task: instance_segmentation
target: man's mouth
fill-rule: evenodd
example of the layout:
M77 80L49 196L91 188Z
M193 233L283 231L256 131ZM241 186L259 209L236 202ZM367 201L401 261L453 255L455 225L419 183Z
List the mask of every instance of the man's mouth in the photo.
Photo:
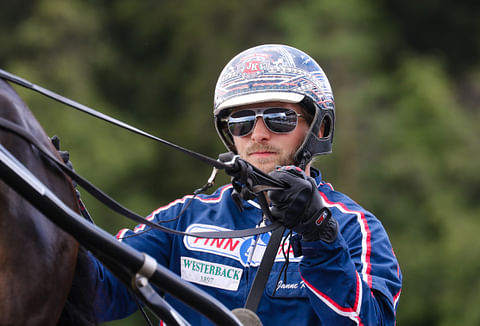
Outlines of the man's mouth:
M263 150L259 150L257 151L253 151L248 153L248 156L255 157L263 157L270 156L275 154L275 152L271 151Z

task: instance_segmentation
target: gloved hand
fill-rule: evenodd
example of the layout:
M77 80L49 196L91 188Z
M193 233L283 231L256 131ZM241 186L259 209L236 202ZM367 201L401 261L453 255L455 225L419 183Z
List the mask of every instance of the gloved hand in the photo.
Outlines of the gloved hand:
M278 180L286 182L291 186L288 189L268 191L268 195L271 201L272 206L271 211L272 217L288 228L302 235L302 240L307 241L313 241L322 240L328 243L332 243L336 239L338 232L338 222L331 215L331 211L323 205L323 201L317 189L315 181L313 178L307 176L300 168L293 166L285 166L277 169L271 172L269 175Z

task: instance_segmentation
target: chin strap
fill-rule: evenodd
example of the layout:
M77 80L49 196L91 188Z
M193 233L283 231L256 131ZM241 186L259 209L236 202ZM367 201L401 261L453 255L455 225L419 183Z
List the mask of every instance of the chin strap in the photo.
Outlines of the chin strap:
M300 152L302 153L297 153L300 155L296 155L295 161L294 164L295 165L299 167L303 170L305 171L307 165L312 159L313 158L311 153L307 150L304 150Z

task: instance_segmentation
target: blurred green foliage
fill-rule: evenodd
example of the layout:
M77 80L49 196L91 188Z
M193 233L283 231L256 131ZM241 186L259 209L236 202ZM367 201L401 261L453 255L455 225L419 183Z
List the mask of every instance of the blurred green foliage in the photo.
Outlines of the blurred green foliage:
M480 301L479 256L480 177L478 170L480 163L480 64L480 3L475 1L437 1L417 2L365 0L326 1L247 0L243 1L186 0L142 1L119 0L101 1L20 0L4 2L0 14L0 67L24 78L172 142L213 157L224 151L212 123L213 91L218 74L230 58L245 48L262 43L283 43L298 47L316 58L328 75L336 96L337 116L334 154L317 159L315 164L337 189L348 194L380 218L388 231L404 274L404 285L398 312L398 325L479 325L480 314L475 304ZM58 135L64 148L70 151L75 169L124 205L142 215L201 186L211 173L209 167L173 150L70 109L32 92L15 87L49 134ZM133 226L130 222L110 211L82 191L82 196L98 225L113 234L120 228ZM104 325L143 325L141 317L137 314L129 318ZM228 177L222 175L218 183L228 182Z

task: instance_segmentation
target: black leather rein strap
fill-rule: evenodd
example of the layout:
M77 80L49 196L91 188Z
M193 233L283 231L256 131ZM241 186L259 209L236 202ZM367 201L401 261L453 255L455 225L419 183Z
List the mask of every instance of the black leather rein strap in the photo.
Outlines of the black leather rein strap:
M272 231L272 235L267 246L244 307L254 312L256 311L261 298L279 247L281 242L285 227L281 226L278 222L274 222L270 225L261 227L241 230L208 232L191 233L183 232L164 227L156 223L149 221L119 204L88 181L76 173L59 160L28 132L18 125L6 119L0 117L0 128L14 133L38 149L41 154L48 159L52 166L58 168L75 181L92 195L111 209L120 214L139 223L141 223L164 232L179 235L206 238L234 238L247 237Z
M262 260L258 269L244 307L254 312L256 312L266 284L272 267L280 245L282 240L283 234L285 230L285 227L280 227L273 231L267 246L263 255Z
M241 230L206 232L191 233L174 230L160 225L145 219L139 215L126 208L114 200L84 178L77 174L51 154L40 142L18 125L6 119L0 117L0 127L6 130L14 133L22 138L37 148L41 154L45 156L52 165L60 169L94 197L114 211L138 223L144 224L152 228L160 230L167 233L178 235L205 238L236 238L247 237L264 233L274 230L280 227L278 221L266 226Z

